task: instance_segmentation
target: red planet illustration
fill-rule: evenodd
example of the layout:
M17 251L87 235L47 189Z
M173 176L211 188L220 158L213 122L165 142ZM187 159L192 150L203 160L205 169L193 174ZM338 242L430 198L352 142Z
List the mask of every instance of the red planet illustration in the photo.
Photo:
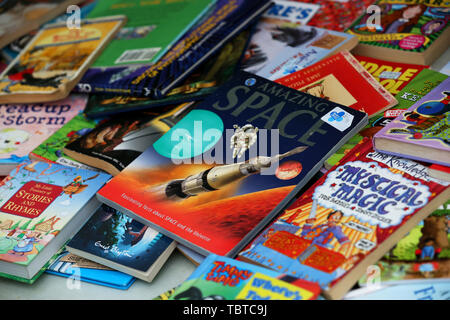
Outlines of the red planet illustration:
M276 170L276 174L275 172L276 177L282 180L287 180L292 179L299 175L302 170L302 166L300 162L296 161L285 161L287 162L283 162Z

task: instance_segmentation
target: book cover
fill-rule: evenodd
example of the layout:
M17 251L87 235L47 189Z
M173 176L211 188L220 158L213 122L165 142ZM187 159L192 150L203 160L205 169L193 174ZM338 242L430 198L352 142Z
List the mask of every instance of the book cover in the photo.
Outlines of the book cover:
M111 118L98 124L94 129L68 144L62 149L65 154L79 162L105 171L112 175L116 175L126 167L143 152L171 128L190 110L192 103L187 103L176 106L170 105L139 112L129 113Z
M229 40L253 23L272 3L267 0L250 1L240 0L218 0L209 14L194 26L178 41L173 45L169 51L154 64L134 65L116 68L112 73L107 70L99 72L95 69L88 70L77 86L77 91L110 94L118 94L159 99L178 86L204 62L213 55Z
M250 39L250 43L242 62L241 69L246 71L271 80L277 79L311 65L326 57L345 49L350 50L357 44L357 38L346 33L323 29L315 27L302 25L296 20L296 16L283 17L280 13L276 16L273 12L277 7L277 1L274 1L276 5L267 11L261 18L256 26L256 30Z
M51 274L96 284L105 286L117 289L126 290L133 284L136 278L130 275L117 271L94 262L72 254L63 249L54 262L49 265L45 272Z
M0 48L2 48L18 38L38 28L44 23L54 18L66 10L68 6L79 4L82 0L55 0L53 1L2 1L0 4Z
M276 82L294 89L356 109L361 111L367 113L369 118L397 104L397 100L368 73L348 51L344 51L320 61L308 67L276 80Z
M35 148L78 114L83 112L87 102L87 95L72 94L65 99L44 104L0 104L0 175L7 175L18 163L27 158L29 153Z
M239 252L251 235L271 220L319 170L324 160L351 136L367 123L367 115L359 111L306 94L245 72L238 72L232 79L218 89L215 94L200 102L173 127L102 188L97 194L101 201L152 227L205 256L209 253L232 256Z
M106 174L89 170L77 169L53 163L25 160L18 165L0 184L0 271L9 274L26 278L32 278L38 271L64 244L79 228L98 205L94 195L111 176Z
M34 103L58 100L66 97L90 65L104 48L127 18L123 16L115 16L81 21L80 28L68 28L65 22L48 25L42 28L0 76L0 102L32 102Z
M67 145L90 132L99 124L107 120L105 119L88 119L84 113L77 115L59 129L46 140L29 153L29 157L34 160L39 160L56 163L84 169L97 170L91 167L76 161L64 153L64 149Z
M368 125L356 135L350 139L333 155L324 162L324 168L329 169L338 163L346 153L350 150L365 137L372 139L376 132L377 132L420 99L447 78L447 76L438 72L428 69L424 69L410 82L399 92L394 96L398 102L396 106L371 118Z
M450 36L448 4L441 1L401 0L381 0L376 3L376 7L366 11L347 31L350 34L357 36L360 44L355 48L355 54L404 63L409 63L425 65L429 65L444 52L450 40Z
M397 94L417 76L420 72L429 67L427 66L394 62L387 60L381 60L358 55L353 55L367 71L382 85L393 95Z
M208 256L186 280L170 294L169 300L315 300L320 292L320 287L316 284L284 275L266 268L260 267L240 261L225 257L218 256L213 254Z
M155 276L174 249L176 245L173 240L114 209L103 204L93 215L73 238L69 242L66 247L69 252L137 277L145 281L151 282Z
M152 98L105 94L91 94L85 111L86 115L91 118L110 116L120 113L147 109L155 107L182 103L190 101L199 100L212 93L223 83L230 78L238 67L238 64L246 47L250 33L248 29L243 31L228 41L219 52L200 65L181 85L173 89L164 97L160 99L152 99Z
M435 163L450 166L450 141L449 137L450 109L450 79L449 77L404 112L397 117L374 135L373 139L375 148L380 151L430 163Z
M391 247L424 218L450 197L450 190L448 183L430 178L426 172L426 168L409 160L396 158L374 151L370 140L366 139L349 152L339 165L332 168L312 187L304 193L253 241L239 256L244 260L268 267L300 278L319 283L326 298L340 299L363 275L368 267L378 261Z

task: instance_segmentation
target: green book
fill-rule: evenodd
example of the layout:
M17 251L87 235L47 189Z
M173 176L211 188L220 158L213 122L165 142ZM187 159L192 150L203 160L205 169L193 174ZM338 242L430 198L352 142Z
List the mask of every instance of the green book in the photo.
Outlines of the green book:
M185 32L202 18L209 10L214 2L213 0L107 0L101 0L88 15L88 18L101 17L122 14L128 17L126 25L119 31L114 39L96 60L91 67L116 67L133 64L151 64L157 61Z
M396 106L377 115L371 118L368 125L344 144L338 151L325 161L324 167L328 170L339 162L349 150L350 150L357 144L362 141L363 137L373 138L373 135L377 132L406 109L410 107L449 76L429 69L423 69L418 75L395 96L398 102Z

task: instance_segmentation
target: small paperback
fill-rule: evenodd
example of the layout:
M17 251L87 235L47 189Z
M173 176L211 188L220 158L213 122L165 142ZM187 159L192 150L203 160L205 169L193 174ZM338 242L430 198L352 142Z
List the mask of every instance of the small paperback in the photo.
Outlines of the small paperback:
M62 23L49 24L42 28L0 76L0 102L5 103L17 102L22 103L34 103L52 101L65 98L77 83L89 66L105 47L126 20L126 16L115 16L88 20L83 20L79 28L68 28L66 22Z
M0 175L7 175L18 163L27 158L29 153L74 117L83 112L87 102L87 96L74 94L63 100L42 104L0 104Z
M67 250L76 255L131 275L148 282L151 282L170 255L176 246L175 242L171 239L156 231L132 219L118 211L103 204L72 239L66 246Z
M100 204L96 199L94 195L106 182L111 176L106 174L88 170L78 169L51 163L27 160L22 162L1 182L0 189L0 272L28 279L32 279L41 268L78 230L92 214Z
M233 259L210 254L185 281L171 293L169 300L316 300L320 291L320 287L316 284L277 272L269 269L257 266Z
M299 190L317 173L326 158L367 123L367 114L281 85L245 72L237 72L234 77L206 99L197 104L167 132L101 189L97 195L102 202L165 234L173 239L205 256L211 253L233 257L244 247L246 243L291 201Z
M426 168L409 160L394 157L374 151L370 140L365 139L348 153L338 166L332 168L314 185L304 193L253 241L248 248L238 255L241 259L320 284L325 298L340 299L364 275L368 267L375 263L409 231L450 197L450 190L448 183L430 178L426 172Z
M409 158L429 163L434 163L446 166L450 166L450 139L449 135L450 117L450 78L448 78L412 106L375 134L374 139L374 147L379 151Z

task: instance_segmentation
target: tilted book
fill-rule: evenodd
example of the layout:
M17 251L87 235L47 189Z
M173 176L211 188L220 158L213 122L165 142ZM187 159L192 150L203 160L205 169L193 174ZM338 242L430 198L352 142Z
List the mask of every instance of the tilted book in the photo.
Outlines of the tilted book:
M435 163L450 167L450 140L449 136L450 114L450 78L448 78L412 106L375 134L373 139L375 149L387 153L397 155L430 163Z
M397 101L377 80L372 77L348 51L344 51L320 61L310 66L281 78L276 80L276 82L294 89L356 109L367 113L370 118L383 111L396 105Z
M359 43L353 52L356 54L391 61L424 65L430 65L445 51L450 41L449 12L448 14L449 4L442 1L402 0L380 0L356 20L347 32L358 37Z
M31 279L42 267L80 228L100 204L96 199L95 194L111 176L107 174L88 170L78 169L52 163L26 160L21 162L0 184L0 272L24 278Z
M87 96L74 94L65 99L44 104L0 104L0 175L7 175L18 163L27 158L29 153L35 148L78 114L83 112L87 102Z
M210 253L233 256L261 229L291 201L299 190L318 172L324 160L367 123L367 115L357 110L306 94L245 72L238 72L232 79L218 89L215 94L200 102L166 133L100 190L97 195L102 202L146 224L205 256Z
M348 153L340 163L328 171L317 183L304 193L291 205L270 225L238 256L242 259L320 284L325 298L340 299L365 273L368 267L375 263L409 231L450 197L449 183L428 177L425 167L406 159L398 158L374 151L370 139L365 139Z

